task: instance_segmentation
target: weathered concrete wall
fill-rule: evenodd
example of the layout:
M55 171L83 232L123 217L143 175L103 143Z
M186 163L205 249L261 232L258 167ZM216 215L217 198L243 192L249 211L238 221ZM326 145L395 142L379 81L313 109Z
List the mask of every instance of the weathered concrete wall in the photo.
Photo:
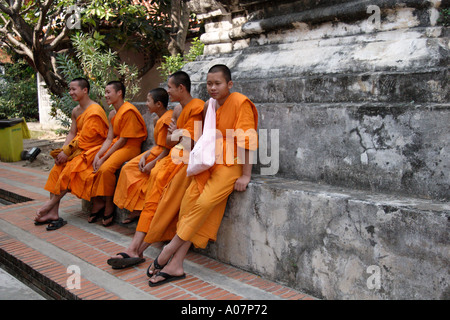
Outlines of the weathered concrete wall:
M448 244L450 205L429 200L373 194L301 181L270 177L256 176L246 193L234 193L229 199L225 215L218 236L218 241L207 248L208 254L220 260L260 274L325 299L449 299L449 278L450 249ZM370 284L372 273L369 267L378 268L380 288L373 288Z
M232 70L236 91L243 92L260 107L260 128L280 128L280 175L291 178L305 179L375 191L391 191L437 199L450 199L450 182L448 170L450 165L449 150L450 131L445 124L449 118L448 41L446 28L423 26L423 9L418 13L416 8L400 8L386 11L388 25L381 24L384 30L368 34L364 32L366 20L352 24L327 22L313 27L300 23L298 28L263 34L249 40L250 46L244 49L218 55L207 55L184 69L192 75L196 94L205 99L207 95L204 82L208 68L216 63L226 63Z
M201 38L206 44L205 56L183 68L191 75L194 95L207 100L205 81L208 68L217 63L224 63L232 69L235 90L244 93L256 103L259 113L259 129L279 130L279 170L275 177L259 177L246 193L232 193L216 243L209 245L208 254L234 265L254 271L327 299L449 299L449 266L450 134L450 108L448 74L450 41L448 28L438 25L439 8L449 6L449 1L344 1L322 0L317 1L209 0L204 7L201 1L191 0L200 18L204 19L206 32ZM367 267L379 267L381 288L369 289ZM257 174L265 166L258 164L254 170Z

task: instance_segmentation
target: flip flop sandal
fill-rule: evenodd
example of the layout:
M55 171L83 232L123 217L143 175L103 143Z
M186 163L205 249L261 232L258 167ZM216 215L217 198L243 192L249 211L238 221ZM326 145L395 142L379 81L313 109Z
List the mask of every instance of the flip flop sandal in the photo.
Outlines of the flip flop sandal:
M103 216L105 209L105 207L102 208L102 209L95 213L91 213L88 218L92 220L88 220L88 223L95 223L101 215L102 216ZM91 219L92 218L94 219Z
M147 269L146 275L150 278L157 273L158 273L158 271L163 269L167 264L168 262L162 266L161 265L160 266L158 262L159 254L153 262ZM152 265L155 267L154 274L150 274L149 272ZM169 260L170 262L170 259Z
M40 221L34 221L34 225L38 226L42 225L47 224L47 225L53 222L54 221L56 220L49 219L44 221L38 222ZM61 219L63 218L58 218Z
M164 278L164 280L154 283L150 281L149 282L149 286L152 287L156 287L164 284L170 282L183 279L186 277L186 274L185 274L178 276L173 276L168 274L164 272L160 272L156 275L159 276L160 276Z
M138 221L140 216L138 214L138 216L131 218L127 218L121 222L123 223L121 224L130 224L136 221Z
M144 258L136 257L131 257L127 254L122 252L116 255L120 255L124 258L111 258L107 260L107 262L111 267L112 265L112 269L122 269L136 265L141 263L145 261L145 259Z
M50 222L46 229L47 231L51 231L56 230L60 228L66 224L67 224L67 221L66 221L61 218L59 220L55 220Z
M103 216L102 221L102 223L104 227L108 227L112 225L114 223L114 219L112 219L110 218L114 218L114 210L110 215L106 216ZM112 220L109 223L105 224L103 223L108 220L110 219Z

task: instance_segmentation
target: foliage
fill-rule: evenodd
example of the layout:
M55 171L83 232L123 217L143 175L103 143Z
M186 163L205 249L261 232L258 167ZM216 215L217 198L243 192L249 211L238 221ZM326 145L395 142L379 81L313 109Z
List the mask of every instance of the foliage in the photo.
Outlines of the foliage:
M4 64L4 74L0 74L0 119L19 117L20 118L24 117L27 120L38 120L39 116L38 107L36 76L34 71L26 62L20 59L14 63L10 63Z
M77 31L90 34L95 31L104 36L103 42L114 51L131 50L144 54L144 64L139 70L140 77L150 70L162 55L167 52L167 45L168 23L171 1L167 0L149 1L109 0L59 0L45 1L0 0L0 45L8 47L25 58L34 69L41 74L50 92L61 96L66 90L67 85L55 65L54 59L61 52L74 49L70 40ZM77 29L79 24L71 22L75 19L80 22L81 29Z
M163 60L160 67L158 67L158 70L161 70L160 73L163 78L167 78L171 74L181 69L186 64L195 60L199 56L203 54L204 49L204 45L197 36L196 38L193 39L192 44L187 54L183 56L180 54L173 56L163 56Z
M145 5L141 4L134 4L127 0L97 0L93 1L80 1L83 8L81 13L82 19L83 31L86 33L98 32L104 36L104 42L110 47L120 52L124 49L142 53L146 59L147 65L142 68L139 75L142 76L148 68L152 68L154 64L167 50L167 25L169 24L170 0L149 1L145 1Z
M84 77L88 79L90 83L90 97L105 108L105 111L109 109L104 99L104 90L106 85L109 81L118 80L122 81L127 88L126 99L131 100L139 92L140 86L140 82L138 78L138 69L134 66L130 66L120 61L118 55L110 49L106 49L106 45L103 41L105 37L95 31L92 35L78 33L71 38L76 52L76 57L71 57L66 54L61 54L56 58L59 71L64 77L67 83L77 77ZM52 116L60 120L63 125L68 127L71 113L76 104L66 91L60 98L56 95L52 95ZM62 112L66 117L58 116L58 110Z
M440 10L440 16L438 20L438 23L443 26L447 27L450 26L450 8L444 8Z

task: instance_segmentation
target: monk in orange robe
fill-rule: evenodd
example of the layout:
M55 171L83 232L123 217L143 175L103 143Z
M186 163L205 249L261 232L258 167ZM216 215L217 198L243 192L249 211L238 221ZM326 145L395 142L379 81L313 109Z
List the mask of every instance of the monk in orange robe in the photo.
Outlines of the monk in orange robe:
M69 92L73 100L79 102L79 105L72 110L72 123L69 132L62 149L52 150L55 158L55 164L50 172L48 179L44 188L50 192L50 199L38 210L35 224L38 225L49 223L48 230L55 230L65 224L64 220L59 218L58 212L60 201L68 191L82 199L88 199L85 190L91 189L86 183L86 178L92 171L92 163L97 152L106 138L108 130L108 120L104 109L89 98L89 82L83 78L77 78L72 81L69 86Z
M132 222L138 218L144 206L145 195L150 181L150 172L158 161L168 155L170 149L166 142L167 135L173 112L173 110L167 110L169 98L167 91L162 88L157 88L150 91L147 96L147 106L150 112L156 114L158 117L154 127L154 146L149 150L132 159L122 167L115 191L114 196L114 202L118 208L127 210L131 213L122 223L126 224Z
M182 107L182 110L176 121L171 123L167 138L169 146L173 146L168 156L157 162L154 168L151 172L149 186L145 198L145 203L139 219L135 234L131 243L126 250L110 258L107 262L114 268L123 268L143 262L143 252L150 244L144 243L143 240L150 227L151 222L166 187L172 180L176 181L177 189L178 193L182 195L189 184L190 178L186 177L186 169L188 156L193 144L193 138L200 134L195 134L195 129L201 128L202 114L204 105L204 101L192 97L190 93L191 82L189 77L185 72L179 71L170 76L168 82L168 91L171 101L179 101ZM168 200L176 207L176 198ZM181 201L179 196L178 207ZM175 214L178 215L178 208Z
M216 112L216 126L217 132L223 135L216 135L216 163L209 169L195 176L185 193L182 201L175 235L148 269L148 274L152 276L149 282L149 286L156 286L185 277L183 262L192 243L196 247L205 248L209 240L216 240L216 235L222 219L228 197L234 191L245 191L250 180L254 153L257 147L257 111L253 103L245 96L239 93L229 93L232 87L231 74L230 70L225 65L216 65L211 68L207 75L207 87L209 95L217 101ZM228 131L234 132L231 137ZM217 152L222 153L219 158Z
M114 213L114 206L113 199L116 183L116 171L127 161L135 157L141 153L141 145L147 136L147 130L145 122L138 109L130 103L124 101L125 93L125 87L120 81L114 81L107 84L105 91L105 97L108 104L112 104L115 108L109 113L109 118L111 125L109 129L107 138L99 151L96 155L93 164L93 172L87 181L92 180L91 198L93 198L93 203L90 217L88 221L94 223L99 216L103 216L103 226L109 226L113 223Z

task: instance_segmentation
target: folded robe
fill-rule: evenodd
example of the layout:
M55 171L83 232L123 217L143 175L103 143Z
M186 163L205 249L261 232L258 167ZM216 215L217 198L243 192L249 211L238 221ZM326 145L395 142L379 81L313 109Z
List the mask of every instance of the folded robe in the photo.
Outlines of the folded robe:
M139 168L139 164L141 157L148 151L146 151L128 162L122 167L115 191L114 196L114 202L120 209L124 208L131 212L135 210L141 211L144 206L145 194L147 190L150 179L150 175L146 173L141 172ZM157 158L165 148L170 149L166 144L166 139L168 130L173 112L173 110L167 110L157 121L154 128L154 139L155 145L151 148L150 153L146 159L146 164L147 164Z
M136 230L144 233L148 232L154 215L159 204L164 190L171 180L181 171L181 181L176 185L180 186L184 185L183 181L190 178L186 177L185 170L188 164L182 161L188 159L189 155L187 151L180 149L180 144L171 149L169 155L159 161L150 175L150 183L146 195L144 208L142 211ZM182 129L184 135L194 140L200 135L194 131L202 127L197 124L202 121L202 116L204 105L204 101L197 99L192 99L188 104L184 106L177 121L177 129ZM165 230L166 224L159 225L155 224L153 228ZM175 188L177 192L183 194L186 188ZM179 207L180 202L173 201L171 204L176 207ZM177 219L178 211L176 209L176 216L173 218Z
M90 190L90 186L86 185L86 178L93 170L92 165L95 155L98 151L106 138L109 124L105 111L99 104L92 104L80 115L76 118L77 134L69 146L62 147L67 151L72 150L75 155L68 161L61 165L54 165L50 173L44 189L54 194L59 194L63 191L69 189L75 195L80 198L88 200L88 195L85 190Z
M223 217L228 197L233 191L235 182L242 174L242 165L238 161L238 148L250 150L257 150L257 132L258 114L255 106L247 97L236 92L230 95L224 103L216 112L216 128L222 133L223 137L216 140L216 163L209 169L195 176L185 194L180 208L179 219L176 229L177 234L181 239L192 242L196 247L205 248L208 242L216 240L217 233ZM226 137L226 130L232 130L235 134L231 139ZM223 149L223 155L217 154ZM217 163L219 159L221 163Z
M110 146L114 145L120 137L127 138L126 144L122 147L114 152L100 167L96 173L89 177L89 181L93 180L91 192L91 197L102 196L114 196L114 192L116 184L116 172L125 162L130 160L140 154L142 142L147 138L147 128L144 120L138 109L129 102L125 102L117 111L111 121L114 133L114 138Z

